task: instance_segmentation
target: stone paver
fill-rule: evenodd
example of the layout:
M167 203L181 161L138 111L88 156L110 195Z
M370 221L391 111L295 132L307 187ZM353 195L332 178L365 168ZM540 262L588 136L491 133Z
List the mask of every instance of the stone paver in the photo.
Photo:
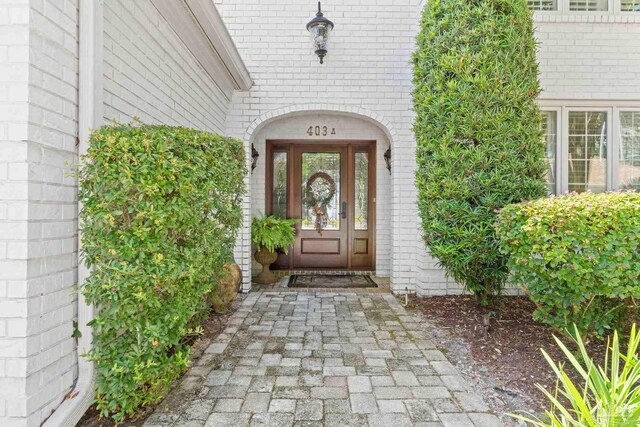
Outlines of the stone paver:
M231 318L227 327L147 421L144 426L317 426L413 426L498 427L503 425L455 368L435 346L420 318L407 312L393 295L383 289L298 290L280 287L263 288L249 294Z

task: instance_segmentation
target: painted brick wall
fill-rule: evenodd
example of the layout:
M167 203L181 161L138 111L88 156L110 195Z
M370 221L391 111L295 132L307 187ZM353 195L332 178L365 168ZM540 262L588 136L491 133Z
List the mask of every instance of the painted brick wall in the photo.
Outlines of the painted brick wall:
M75 315L76 251L77 228L75 195L76 189L75 179L68 175L76 157L77 113L77 0L12 1L0 6L0 25L8 23L11 27L9 38L0 38L11 45L0 49L0 67L7 67L9 84L1 83L0 100L12 102L5 105L9 114L0 114L6 121L2 127L2 159L8 162L1 166L0 215L1 226L0 263L0 321L0 425L37 426L47 417L73 385L77 373L72 321Z
M224 134L225 123L232 93L222 91L204 70L173 31L169 25L148 0L111 0L104 3L104 119L128 122L137 118L144 122L180 125Z
M637 100L640 107L640 13L618 14L566 14L552 15L535 14L536 36L540 43L539 60L542 72L541 81L544 90L540 99L571 100L575 99L596 100Z
M363 109L375 115L379 120L393 123L395 134L392 142L394 174L390 177L391 195L391 248L392 283L413 288L415 283L417 219L413 181L415 144L411 132L411 71L409 63L418 21L418 0L374 0L365 2L335 1L325 4L326 16L336 23L325 64L320 65L312 49L310 37L304 26L315 13L315 3L284 0L263 1L255 0L215 0L232 37L251 74L255 84L249 93L236 94L228 122L228 131L232 136L245 137L253 122L275 110L289 107L294 110L301 106L317 105L319 110L330 108L329 104ZM248 232L245 236L244 257L251 256ZM252 206L245 205L246 221L250 220ZM250 259L242 259L244 265L250 264Z
M28 0L17 0L0 3L0 426L8 426L25 412L26 370L25 359L27 352L26 324L27 304L20 291L27 286L27 260L23 250L15 251L26 246L28 235L28 179L23 172L28 162L27 138L28 107L29 9Z

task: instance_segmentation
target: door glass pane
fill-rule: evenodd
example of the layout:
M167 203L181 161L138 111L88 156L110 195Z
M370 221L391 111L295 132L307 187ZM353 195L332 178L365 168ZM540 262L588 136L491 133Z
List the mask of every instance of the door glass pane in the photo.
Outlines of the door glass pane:
M355 208L354 212L355 218L355 230L368 230L368 169L369 165L368 158L368 153L363 152L359 152L355 154L355 192Z
M569 130L568 151L568 177L569 191L583 192L589 190L595 193L606 191L607 177L607 112L570 112L568 126Z
M527 0L527 3L530 9L534 10L543 11L553 11L557 10L557 0Z
M307 230L340 230L340 186L341 170L340 153L302 153L302 229Z
M553 111L543 111L543 118L542 125L546 146L546 159L548 164L547 177L548 186L550 194L556 194L556 158L557 136L557 112Z
M622 0L621 3L621 11L626 12L640 12L640 0Z
M282 218L287 218L287 171L288 167L287 156L287 152L273 152L273 185L272 214Z
M571 11L608 11L608 0L570 0L569 4Z
M621 127L620 162L618 166L618 173L620 188L640 190L640 112L620 112Z

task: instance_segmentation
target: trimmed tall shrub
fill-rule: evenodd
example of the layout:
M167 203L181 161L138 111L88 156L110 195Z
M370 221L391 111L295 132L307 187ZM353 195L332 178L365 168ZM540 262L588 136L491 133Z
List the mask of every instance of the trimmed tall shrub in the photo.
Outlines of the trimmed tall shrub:
M414 69L413 103L416 116L414 128L417 144L417 174L418 204L426 246L453 278L475 294L481 304L485 304L502 289L508 274L506 257L500 253L493 225L497 210L512 203L537 198L546 194L545 181L544 145L542 141L540 112L536 104L536 98L540 92L533 25L525 0L430 0L425 7L413 59Z
M497 227L503 253L508 254L514 282L522 286L536 304L535 318L558 328L570 330L574 322L584 335L602 335L615 328L620 329L625 316L629 323L638 319L638 310L634 300L640 297L640 193L620 193L601 194L571 194L508 206L501 211Z
M188 331L190 320L202 307L208 293L212 292L221 274L223 262L232 260L232 250L242 217L241 200L244 191L245 155L241 142L209 133L180 127L115 125L103 127L92 134L88 154L82 158L83 165L79 173L80 188L79 199L83 206L80 216L83 239L84 260L92 269L83 291L89 301L97 306L97 314L92 322L94 346L89 355L97 369L96 390L98 410L119 420L141 406L157 402L187 366L190 349L181 340Z

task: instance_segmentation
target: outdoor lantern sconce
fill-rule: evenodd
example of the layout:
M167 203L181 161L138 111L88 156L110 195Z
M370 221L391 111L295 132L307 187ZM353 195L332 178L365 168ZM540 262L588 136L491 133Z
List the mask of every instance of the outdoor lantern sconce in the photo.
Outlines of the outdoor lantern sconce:
M321 11L321 2L318 0L318 11L316 15L306 26L307 30L311 33L316 54L320 60L320 64L323 64L323 59L327 53L329 34L334 27L334 25L331 21L324 17Z
M385 151L384 155L384 159L386 164L386 168L388 169L390 174L391 174L391 147L390 147Z
M251 150L252 154L251 155L252 159L251 168L252 173L253 171L257 165L257 161L259 157L259 153L255 148L253 144L252 143Z

